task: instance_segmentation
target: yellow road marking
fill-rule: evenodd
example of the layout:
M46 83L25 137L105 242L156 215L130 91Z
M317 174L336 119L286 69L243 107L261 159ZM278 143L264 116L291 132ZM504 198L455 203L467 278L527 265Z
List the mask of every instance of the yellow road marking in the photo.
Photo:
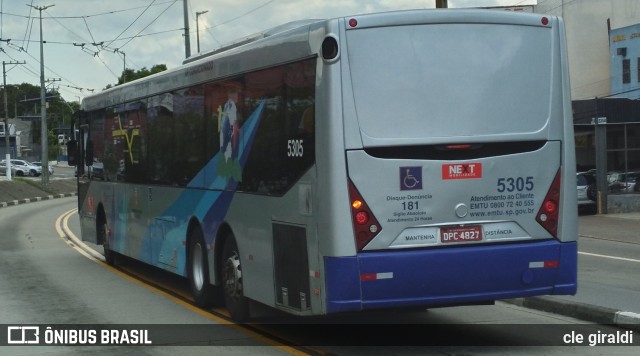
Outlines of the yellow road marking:
M71 230L68 226L68 219L75 213L77 213L77 209L72 209L57 218L55 224L56 231L62 240L81 254L91 260L99 263L102 267L119 276L150 291L162 296L189 310L218 323L229 326L235 330L260 341L270 346L274 346L287 353L300 356L309 354L296 349L290 346L283 345L262 335L242 327L225 319L216 316L192 305L158 288L143 282L107 264L101 254L80 240Z

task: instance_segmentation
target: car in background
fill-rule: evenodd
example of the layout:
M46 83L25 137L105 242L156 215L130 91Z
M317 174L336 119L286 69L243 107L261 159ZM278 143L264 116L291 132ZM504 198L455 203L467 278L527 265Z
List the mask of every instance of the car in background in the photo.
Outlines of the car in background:
M93 179L105 180L104 164L103 163L96 160L94 160L94 162L92 166L88 169L90 173L90 177Z
M581 172L577 174L577 199L578 207L581 208L595 209L596 205L597 195L597 191L595 175L591 173L587 172Z
M622 193L637 192L639 187L637 187L637 182L640 177L640 172L631 172L625 173L613 172L609 172L608 175L609 192L614 193Z
M10 159L12 175L20 177L23 176L31 176L33 177L41 175L41 167L36 166L27 161L14 159ZM2 160L0 163L4 167L4 171L6 174L6 160Z
M54 170L52 166L50 165L48 165L49 176L54 174ZM32 164L41 168L42 170L42 163L38 161L34 162L31 162Z

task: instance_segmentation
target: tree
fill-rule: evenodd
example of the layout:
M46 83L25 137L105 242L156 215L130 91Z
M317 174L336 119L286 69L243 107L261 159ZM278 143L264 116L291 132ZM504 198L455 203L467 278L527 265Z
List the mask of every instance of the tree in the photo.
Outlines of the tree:
M40 101L40 86L36 86L28 83L24 83L17 85L6 85L8 106L7 115L11 118L15 117L24 119L31 118L31 134L34 143L39 143L41 134L39 128L40 122L37 118L41 116ZM73 102L69 103L64 100L58 91L54 89L46 91L47 113L47 125L50 129L49 136L49 142L52 144L57 142L57 138L55 134L61 129L68 129L70 125L73 112L79 110L79 103ZM1 116L4 118L5 107L2 104ZM23 142L26 144L32 143L30 142Z
M149 69L145 67L137 71L132 70L134 69L127 68L123 71L121 76L118 79L118 83L114 85L109 84L105 89L108 89L114 86L120 85L124 83L129 82L155 74L167 70L167 66L164 64L157 64Z

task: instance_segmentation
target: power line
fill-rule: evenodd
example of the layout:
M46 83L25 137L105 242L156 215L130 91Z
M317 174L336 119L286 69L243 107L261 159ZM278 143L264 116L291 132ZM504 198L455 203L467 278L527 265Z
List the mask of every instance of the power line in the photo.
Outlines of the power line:
M67 27L63 24L56 18L51 18L53 19L62 27L82 40L84 40L82 37Z
M182 31L184 28L177 28L175 29L165 30L151 33L134 35L135 36L124 37L117 39L120 41L128 40L145 37L157 35L164 34L171 32ZM50 41L45 41L46 44L55 44L70 45L74 45L78 46L96 43L100 43L98 42L84 42L80 43L76 42L51 41ZM9 39L8 40L15 42L19 42L28 43L33 42L37 43L40 41L32 40L23 41L19 40ZM100 42L112 42L116 40L104 40ZM105 45L102 47L112 50L114 49ZM0 41L5 41L8 39L4 39L0 38Z
M27 26L25 30L25 34L23 38L23 40L26 40L27 38L27 33L30 39L32 28L33 30L33 20L34 20L31 16L31 14L33 10L33 0L31 0L31 3L29 7L29 16L27 19Z
M211 29L228 24L229 23L237 20L254 12L272 3L277 0L269 0L261 5L233 18L229 19L214 26L212 26L205 29Z
M110 41L107 45L108 46L115 41L121 36L142 16L151 6L156 1L154 0L138 15L134 21L121 32L114 40Z
M111 11L100 13L88 15L68 16L55 16L43 17L43 20L55 18L60 19L76 19L93 17L109 15L124 12L136 10L147 7L149 6L140 6L138 7ZM0 16L5 15L30 19L31 15L28 16L11 13L0 11ZM159 2L151 6L158 6L166 4L171 2L175 2L177 0L168 0L170 1ZM31 0L31 4L33 4L33 0Z
M128 41L126 42L118 48L122 48L132 41L132 40L138 36L145 30L150 26L172 6L178 1L176 0L171 4L154 19L145 27L141 30L134 36Z

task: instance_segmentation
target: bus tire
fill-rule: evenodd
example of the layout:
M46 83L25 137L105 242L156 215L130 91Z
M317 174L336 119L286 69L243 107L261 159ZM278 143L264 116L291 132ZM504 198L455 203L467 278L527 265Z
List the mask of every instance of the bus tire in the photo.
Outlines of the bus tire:
M97 221L97 241L101 241L103 246L104 252L105 262L109 265L113 266L115 263L115 252L111 250L108 236L107 234L108 228L105 217L102 214Z
M207 250L201 230L197 228L192 231L189 241L188 276L193 297L197 306L202 307L209 307L215 304L220 304L220 294L219 289L210 284L209 272L207 254Z
M243 292L243 287L242 270L240 260L240 256L236 241L232 235L227 237L223 249L221 263L221 273L225 305L231 316L234 321L239 322L248 320L250 316L249 303Z

